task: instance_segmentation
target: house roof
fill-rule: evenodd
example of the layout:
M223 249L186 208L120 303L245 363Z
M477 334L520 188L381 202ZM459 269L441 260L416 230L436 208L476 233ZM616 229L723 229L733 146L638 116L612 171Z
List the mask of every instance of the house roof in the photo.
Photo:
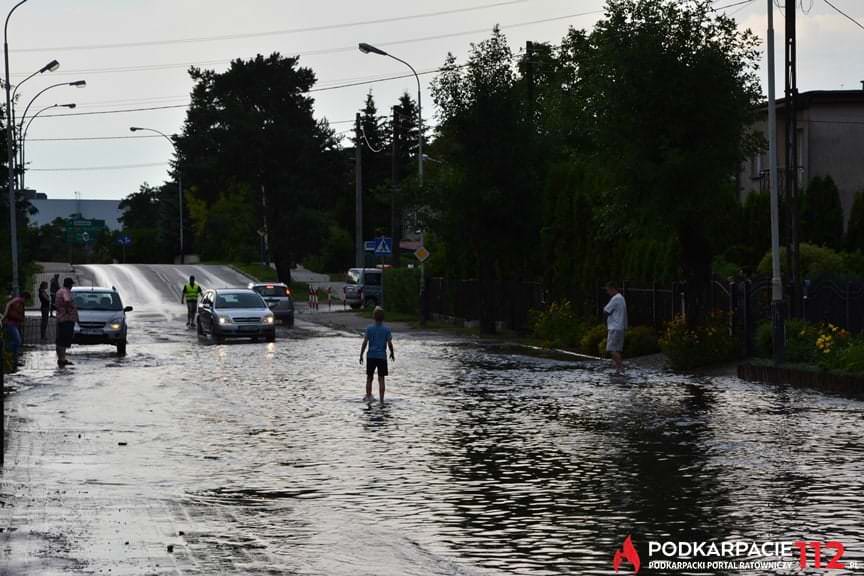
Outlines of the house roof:
M796 106L799 111L809 108L814 105L855 104L859 104L864 105L864 90L818 90L814 91L799 92L797 96ZM777 101L777 110L781 112L785 108L786 98L778 98ZM767 112L767 101L760 104L759 111Z

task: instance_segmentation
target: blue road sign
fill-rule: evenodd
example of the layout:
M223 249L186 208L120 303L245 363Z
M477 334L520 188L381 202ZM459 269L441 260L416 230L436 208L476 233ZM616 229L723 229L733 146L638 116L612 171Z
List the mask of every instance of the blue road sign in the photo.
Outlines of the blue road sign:
M131 245L132 241L130 237L126 235L119 237L117 241L121 246L127 246Z
M378 242L377 240L369 240L364 242L364 251L367 252L375 252Z
M381 237L376 240L376 246L374 252L376 256L387 256L392 255L392 238L388 237Z

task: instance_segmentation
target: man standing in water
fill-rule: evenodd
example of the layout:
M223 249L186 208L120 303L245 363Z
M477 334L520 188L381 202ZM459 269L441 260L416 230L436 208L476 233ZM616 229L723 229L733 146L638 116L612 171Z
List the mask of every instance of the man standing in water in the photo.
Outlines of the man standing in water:
M625 299L620 293L616 284L609 282L606 286L607 294L611 297L604 309L604 314L606 315L607 331L607 343L606 350L611 354L616 371L620 373L623 371L623 364L622 355L624 344L625 331L627 328L627 308Z
M55 301L57 322L56 325L56 350L58 365L61 368L73 364L67 360L67 350L72 344L74 336L74 329L78 319L78 313L76 304L71 290L74 283L73 278L66 277L63 282L63 288L57 292Z
M202 291L200 286L196 283L194 275L189 277L189 282L183 286L181 294L181 303L185 302L187 306L187 327L194 327L196 313L197 311L198 300Z
M384 403L385 389L385 379L388 374L387 349L389 347L391 361L396 359L392 342L392 336L390 328L383 325L384 317L384 310L380 307L376 307L373 313L374 324L367 327L361 348L360 357L360 364L364 364L364 354L368 348L366 367L367 376L365 401L373 401L372 382L377 369L378 375L380 402Z

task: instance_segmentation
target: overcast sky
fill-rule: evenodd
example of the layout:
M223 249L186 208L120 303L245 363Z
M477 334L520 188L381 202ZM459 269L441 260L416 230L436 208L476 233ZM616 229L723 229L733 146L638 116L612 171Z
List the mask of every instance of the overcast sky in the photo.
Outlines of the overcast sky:
M130 136L129 125L147 126L171 134L181 129L192 84L185 70L192 64L223 71L231 59L278 52L287 55L301 54L301 63L316 71L320 88L404 73L408 70L391 59L362 54L355 49L358 42L378 43L422 72L440 66L449 50L463 61L470 44L486 37L494 24L499 23L515 49L524 46L526 40L559 42L569 26L589 29L600 16L604 0L371 0L364 2L353 0L31 0L16 11L9 28L13 85L54 58L61 62L60 70L34 78L22 87L18 114L38 90L55 83L86 79L87 88L56 87L40 97L30 113L53 104L78 103L73 113L89 113L134 108L177 107L137 112L50 117L51 109L34 121L27 136L28 187L58 198L121 198L137 190L141 182L163 183L172 151L162 138L130 138L110 140L55 140ZM860 89L864 74L864 31L829 7L824 0L804 0L799 9L799 89ZM350 130L353 116L371 87L381 111L389 108L403 91L416 92L412 78L315 93L317 117L326 117L338 131ZM725 10L765 38L767 0L754 0ZM864 0L832 0L836 5L864 24ZM425 118L435 113L427 90L432 74L423 77ZM783 16L778 8L776 15L778 55L782 58ZM716 0L715 6L722 8L736 0ZM782 63L780 59L778 89L782 91ZM396 18L400 20L361 24L357 23Z

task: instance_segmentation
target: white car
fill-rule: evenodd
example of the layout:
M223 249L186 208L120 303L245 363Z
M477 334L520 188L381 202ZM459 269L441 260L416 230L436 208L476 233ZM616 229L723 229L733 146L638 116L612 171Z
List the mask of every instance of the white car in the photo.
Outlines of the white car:
M130 306L124 307L121 299L115 288L93 287L73 287L72 293L78 312L79 319L76 324L72 343L79 344L109 344L116 347L118 355L126 355L128 325L126 321L126 314L134 309Z

